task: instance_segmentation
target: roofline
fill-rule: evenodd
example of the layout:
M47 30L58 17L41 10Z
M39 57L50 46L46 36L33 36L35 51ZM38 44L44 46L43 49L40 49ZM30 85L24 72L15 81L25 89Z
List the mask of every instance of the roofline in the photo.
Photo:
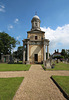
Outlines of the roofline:
M30 30L32 31L27 31L27 33L35 33L39 32L42 33L46 33L44 31L38 30Z

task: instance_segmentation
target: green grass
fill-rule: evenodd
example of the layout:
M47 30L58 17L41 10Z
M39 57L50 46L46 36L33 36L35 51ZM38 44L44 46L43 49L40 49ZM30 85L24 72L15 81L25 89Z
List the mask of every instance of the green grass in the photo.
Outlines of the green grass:
M25 71L29 70L29 69L31 65L19 64L0 64L0 71Z
M46 69L49 70L69 70L69 64L67 64L60 62L62 63L57 63L54 67L53 69Z
M52 76L59 85L67 94L69 97L69 76Z
M44 70L46 70L46 69L42 63L41 65Z
M23 79L23 77L19 77L15 78L0 78L0 100L12 100L15 94L21 83Z

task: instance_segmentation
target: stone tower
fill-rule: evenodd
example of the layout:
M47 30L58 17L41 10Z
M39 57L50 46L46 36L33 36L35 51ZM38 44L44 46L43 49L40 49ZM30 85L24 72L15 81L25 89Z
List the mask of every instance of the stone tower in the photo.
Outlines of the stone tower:
M24 39L23 42L23 63L28 63L26 64L33 63L42 63L46 61L46 45L47 47L47 55L48 57L47 58L49 59L49 40L47 39L45 39L45 32L40 29L40 20L38 16L36 14L32 19L31 21L32 25L32 26L31 30L27 32L27 39ZM26 49L25 51L25 47L26 45ZM26 57L26 59L24 58ZM26 56L25 55L26 53Z

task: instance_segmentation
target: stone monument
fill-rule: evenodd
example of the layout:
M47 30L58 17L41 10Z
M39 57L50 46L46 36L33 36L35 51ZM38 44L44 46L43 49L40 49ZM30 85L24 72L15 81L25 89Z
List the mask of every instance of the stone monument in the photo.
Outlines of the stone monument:
M45 32L40 29L40 22L41 22L39 17L36 15L32 18L31 22L32 24L32 26L31 30L27 32L27 39L24 39L23 42L23 63L29 64L32 63L45 63L46 61L46 46L47 48L47 55L48 53L47 57L48 55L47 59L49 59L49 39L45 39ZM26 53L27 55L27 57L25 55ZM26 58L28 59L25 59L25 56ZM25 49L26 46L26 51Z

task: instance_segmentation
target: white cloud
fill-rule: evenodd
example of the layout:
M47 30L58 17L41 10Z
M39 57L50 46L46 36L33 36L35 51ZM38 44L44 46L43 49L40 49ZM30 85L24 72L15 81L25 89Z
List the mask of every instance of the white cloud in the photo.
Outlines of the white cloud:
M8 25L8 30L13 29L13 25Z
M5 6L4 5L0 5L0 12L5 12Z
M44 31L45 31L45 38L50 40L50 49L54 51L56 49L62 49L60 48L64 49L62 48L68 48L69 46L69 24L65 25L61 27L57 27L56 30L54 30L48 27L49 28L43 27L40 28Z
M18 41L21 37L22 36L17 36L16 38Z
M18 23L19 19L17 17L14 21L14 23Z

